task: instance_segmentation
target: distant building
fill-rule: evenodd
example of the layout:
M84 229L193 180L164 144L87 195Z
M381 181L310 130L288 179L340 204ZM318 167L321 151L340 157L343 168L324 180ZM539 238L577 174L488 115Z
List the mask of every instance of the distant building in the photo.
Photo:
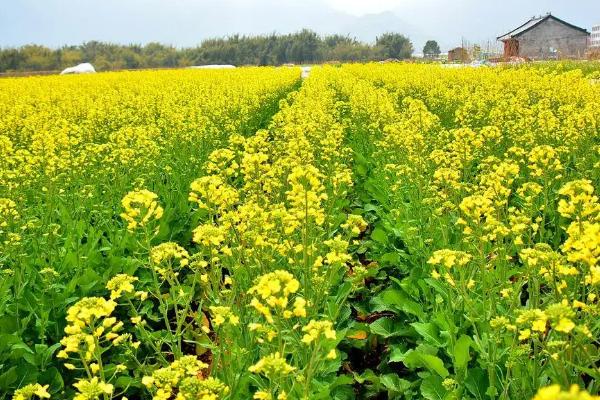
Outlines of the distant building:
M451 62L457 62L466 63L470 62L470 58L467 49L466 49L462 47L458 47L453 49L448 52L448 61Z
M568 23L550 14L543 16L535 17L510 32L497 38L504 43L504 57L522 57L534 59L577 58L583 57L588 46L590 34L587 30Z
M591 39L590 43L590 47L600 47L600 24L596 25L597 26L592 27Z

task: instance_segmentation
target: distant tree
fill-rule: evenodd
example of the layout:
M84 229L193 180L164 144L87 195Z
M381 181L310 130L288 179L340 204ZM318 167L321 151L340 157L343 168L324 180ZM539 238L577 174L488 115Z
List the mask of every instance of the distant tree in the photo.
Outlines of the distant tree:
M349 36L339 35L320 36L313 31L306 29L295 33L279 35L275 34L252 36L233 35L225 38L213 38L204 40L196 47L180 49L158 43L121 45L96 41L90 41L77 46L65 46L59 49L52 49L41 46L29 45L18 48L0 48L0 72L15 71L57 70L83 62L90 62L100 71L123 69L177 67L206 64L261 65L279 65L287 63L313 63L333 61L345 62L379 60L389 58L405 59L411 56L413 49L409 39L399 34L387 33L378 38L376 45L363 43Z
M320 60L319 48L321 39L315 32L305 29L297 33L296 33L291 36L292 45L288 49L288 61L299 63L307 62L311 63Z
M26 67L25 62L24 56L18 49L12 48L0 49L0 72L5 71L15 71L21 69L25 69L22 67Z
M80 50L73 46L68 47L63 47L62 49L58 50L58 54L60 62L59 63L61 68L71 67L78 64L82 62L82 54Z
M121 52L121 56L124 68L129 69L133 69L138 68L142 65L143 61L141 53L141 49L137 48L134 46L129 46L124 48Z
M436 40L428 40L425 45L423 49L423 53L426 58L435 58L439 56L441 52L440 48Z
M22 63L27 69L37 71L50 71L58 68L58 65L56 53L50 49L43 46L35 45L28 45L21 47L20 51L23 57Z
M355 62L373 60L373 50L370 46L363 44L353 45L341 43L330 49L326 49L323 59L326 61Z
M92 62L96 57L102 53L102 49L107 45L101 42L95 41L90 41L78 46L82 54L82 58L87 62Z
M337 46L343 45L347 45L351 46L359 44L359 43L356 39L351 37L338 34L334 34L332 35L326 36L323 40L324 45L329 48L333 48Z
M385 33L376 39L376 46L377 46L381 57L385 59L389 58L402 59L406 59L411 57L413 52L413 46L409 39L405 36L397 33Z
M143 47L142 52L145 62L145 66L153 68L166 67L173 67L177 66L178 57L176 49L171 46L166 46L156 42L152 42Z
M107 71L112 69L112 64L104 55L100 54L99 54L93 59L92 63L97 71Z

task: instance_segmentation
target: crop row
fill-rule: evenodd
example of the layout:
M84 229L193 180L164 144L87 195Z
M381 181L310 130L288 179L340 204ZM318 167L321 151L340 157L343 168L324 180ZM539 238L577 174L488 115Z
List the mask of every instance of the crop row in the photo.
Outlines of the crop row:
M247 136L268 123L282 98L299 85L299 71L291 69L250 68L237 71L172 71L106 74L91 76L5 79L0 82L0 263L2 278L0 282L0 392L9 393L14 388L36 380L50 385L50 390L60 398L67 398L59 392L73 383L75 377L54 358L65 333L67 309L81 298L103 292L108 279L122 272L132 273L138 269L134 254L136 242L119 216L122 211L121 200L128 191L143 187L158 193L165 204L158 240L173 239L184 243L190 236L188 192L191 182L202 173L202 166L213 149L223 145L231 134Z
M376 278L354 306L361 314L379 317L365 329L377 334L368 351L383 354L367 365L377 371L400 374L399 392L429 399L531 398L543 385L586 387L591 393L598 393L598 297L600 242L600 205L595 191L600 183L598 88L577 71L558 74L526 69L452 71L418 66L348 66L340 93L348 103L354 145L357 201L372 229L360 252L377 267ZM538 399L558 398L559 386L541 390Z
M591 399L598 390L598 286L600 282L600 204L594 192L600 183L599 88L576 70L563 73L545 69L443 69L434 65L368 65L315 68L299 89L297 70L251 69L194 75L182 72L102 75L76 81L12 80L0 101L0 140L10 158L0 169L6 197L0 205L0 226L5 252L2 303L3 339L0 391L22 387L14 396L87 399L132 398L175 399L353 399L357 398L424 399ZM25 99L12 106L14 94L27 92ZM70 91L81 101L64 101ZM60 96L47 91L54 85Z

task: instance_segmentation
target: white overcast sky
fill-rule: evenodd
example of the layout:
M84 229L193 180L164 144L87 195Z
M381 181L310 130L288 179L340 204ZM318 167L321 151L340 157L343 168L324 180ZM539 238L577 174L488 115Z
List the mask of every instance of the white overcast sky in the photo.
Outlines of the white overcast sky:
M373 41L377 35L389 31L404 33L411 38L418 53L426 39L436 39L444 50L460 44L463 39L480 43L494 43L496 37L523 23L531 17L549 12L571 23L591 30L591 25L600 24L600 0L357 0L0 0L0 48L33 43L56 47L92 40L100 40L124 44L156 41L181 47L195 45L208 37L225 36L236 33L249 34L294 32L305 27L323 34L340 32L365 41Z

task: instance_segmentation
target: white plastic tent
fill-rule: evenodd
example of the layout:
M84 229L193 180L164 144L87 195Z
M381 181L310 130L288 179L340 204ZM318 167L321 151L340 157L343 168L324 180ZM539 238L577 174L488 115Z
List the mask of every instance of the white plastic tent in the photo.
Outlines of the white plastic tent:
M66 68L66 69L62 71L60 75L71 74L79 74L94 73L96 72L92 64L88 63L82 63L78 65L73 67Z
M311 66L305 66L301 67L301 78L303 79L307 78L310 74L311 70Z

